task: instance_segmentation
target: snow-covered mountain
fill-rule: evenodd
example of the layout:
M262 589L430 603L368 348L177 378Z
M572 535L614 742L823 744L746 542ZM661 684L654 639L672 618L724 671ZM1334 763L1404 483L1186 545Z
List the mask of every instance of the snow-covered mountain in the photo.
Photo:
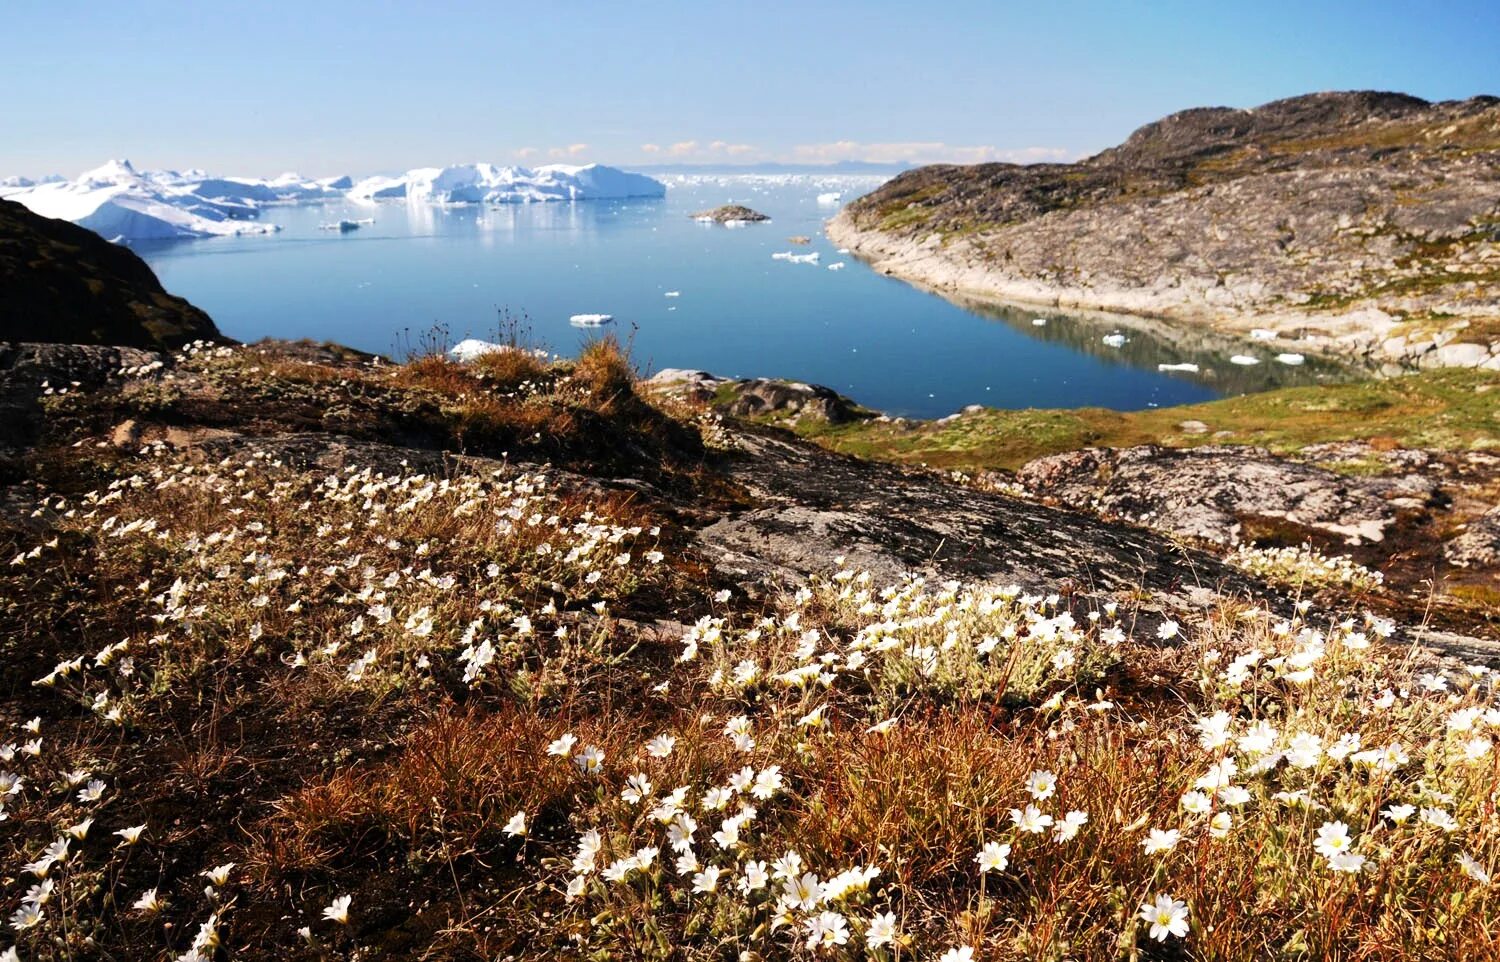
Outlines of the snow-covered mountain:
M290 173L269 179L212 176L201 170L139 171L126 160L115 160L70 180L51 178L38 182L15 176L0 183L0 194L42 215L72 221L115 241L271 233L280 228L258 220L266 207L341 199L368 202L387 200L440 204L541 202L665 196L665 185L652 178L597 164L583 166L553 165L531 168L477 164L415 169L397 177L370 177L356 183L348 176L313 179Z

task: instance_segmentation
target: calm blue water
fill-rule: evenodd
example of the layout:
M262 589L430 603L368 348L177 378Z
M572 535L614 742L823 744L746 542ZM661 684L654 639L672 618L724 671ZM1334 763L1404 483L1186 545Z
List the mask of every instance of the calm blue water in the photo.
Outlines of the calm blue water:
M875 186L870 178L669 180L666 200L439 208L393 204L272 208L263 217L285 228L275 236L199 240L138 249L169 288L206 310L227 334L245 341L267 336L326 339L381 353L399 353L407 340L441 323L452 340L494 333L499 309L527 315L537 344L563 354L573 354L588 334L568 325L572 313L611 313L621 337L633 337L634 356L646 368L692 367L724 375L788 377L828 385L871 407L906 416L939 417L973 403L1006 408L1100 406L1122 409L1174 404L1312 379L1320 372L1267 362L1253 369L1230 366L1225 346L1168 344L1139 333L1121 350L1100 343L1112 326L1051 311L963 308L872 271L822 238L821 225L836 209L816 201L818 193L843 189L846 200ZM773 222L734 229L692 222L688 213L734 200L770 214ZM321 222L372 217L376 222L346 235L317 229ZM821 265L773 261L773 251L821 252ZM1160 373L1157 363L1199 361L1201 374ZM791 235L812 236L811 245L792 246ZM1046 327L1032 326L1037 315L1050 318Z

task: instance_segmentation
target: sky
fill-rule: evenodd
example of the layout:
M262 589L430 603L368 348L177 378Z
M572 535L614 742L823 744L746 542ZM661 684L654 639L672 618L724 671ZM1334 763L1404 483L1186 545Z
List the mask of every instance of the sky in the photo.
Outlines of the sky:
M220 174L366 174L473 161L502 163L597 162L619 165L1072 160L1119 142L1138 126L1179 109L1207 105L1245 107L1316 90L1384 88L1436 100L1500 93L1500 0L1178 2L946 0L607 2L540 3L344 0L290 2L6 0L0 16L0 175L76 174L113 157L129 158L140 168L204 168Z

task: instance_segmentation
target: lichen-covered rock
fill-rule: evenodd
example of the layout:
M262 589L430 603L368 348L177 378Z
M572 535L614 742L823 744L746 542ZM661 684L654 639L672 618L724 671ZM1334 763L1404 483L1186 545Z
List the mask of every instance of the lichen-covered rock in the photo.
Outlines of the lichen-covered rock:
M1500 567L1500 507L1495 507L1468 524L1464 531L1449 541L1444 548L1444 555L1450 563L1462 567L1480 566L1487 567Z
M1242 524L1249 519L1280 519L1297 526L1337 535L1351 544L1383 540L1403 507L1422 507L1437 497L1437 479L1419 474L1367 477L1340 474L1319 466L1279 458L1261 449L1238 447L1204 447L1181 449L1144 446L1125 449L1089 449L1041 458L1022 467L1017 480L1037 494L1070 507L1097 511L1177 534L1225 545L1238 541Z

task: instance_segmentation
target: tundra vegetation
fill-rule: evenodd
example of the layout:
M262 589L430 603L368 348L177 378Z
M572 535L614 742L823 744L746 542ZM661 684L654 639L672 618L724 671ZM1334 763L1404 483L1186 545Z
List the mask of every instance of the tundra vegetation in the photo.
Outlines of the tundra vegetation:
M885 582L833 555L801 585L731 581L693 548L690 512L639 493L646 486L723 504L738 496L711 471L724 428L708 409L639 395L624 351L607 339L568 363L512 348L463 366L434 353L401 365L297 346L190 347L165 363L129 364L95 390L45 385L48 432L33 448L0 530L0 902L5 960L124 959L1034 959L1495 958L1500 924L1491 878L1498 865L1494 672L1403 645L1401 628L1362 604L1380 579L1350 563L1308 554L1246 556L1246 566L1280 574L1290 598L1226 599L1193 617L1162 617L1148 591L1103 594L907 577ZM288 442L312 424L364 441L335 465ZM124 425L192 403L193 435L137 433ZM401 457L398 436L465 453L436 467Z

